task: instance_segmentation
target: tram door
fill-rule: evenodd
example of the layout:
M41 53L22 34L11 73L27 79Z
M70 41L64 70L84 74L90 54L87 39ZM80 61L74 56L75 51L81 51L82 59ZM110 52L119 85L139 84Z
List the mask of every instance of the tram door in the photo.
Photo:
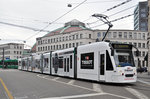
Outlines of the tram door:
M69 69L70 64L70 60L69 56L65 56L67 57L64 57L64 70L65 76L70 76L70 67Z
M106 55L105 52L100 52L99 56L100 54L99 58L100 56L99 61L99 74L100 76L99 75L99 80L104 81L105 79L105 69L106 61L106 57L105 59Z

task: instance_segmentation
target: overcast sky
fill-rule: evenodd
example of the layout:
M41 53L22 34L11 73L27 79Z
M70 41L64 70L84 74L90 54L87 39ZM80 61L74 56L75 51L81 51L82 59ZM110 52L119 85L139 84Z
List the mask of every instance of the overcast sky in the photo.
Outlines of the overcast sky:
M93 29L106 29L109 27L106 25L95 27L96 26L102 24L102 22L98 21L100 22L92 23L98 20L94 17L91 17L92 14L99 13L104 14L108 16L110 15L109 20L113 20L127 15L132 14L135 8L134 6L138 4L139 0L133 0L123 5L113 9L109 11L106 11L106 10L127 0L88 0L73 10L71 10L85 0L0 0L0 39L1 39L0 43L4 43L10 41L17 41L21 43L22 43L21 39L26 41L26 45L31 46L35 43L37 37L40 37L48 33L46 32L40 32L22 28L4 24L1 23L6 23L29 27L38 29L42 29L50 23L57 19L61 16L70 11L70 12L52 24L51 24L44 30L47 30L52 31L56 29L64 26L64 23L68 22L74 19L76 19L89 25L86 26ZM133 29L133 16L111 23L113 24L113 28L111 29ZM72 7L67 7L68 3L72 5ZM118 11L123 11L121 13L116 14L114 13L120 12ZM129 9L124 11L121 10L127 9ZM113 14L114 14L116 15L110 16ZM146 1L144 0L140 0L141 1Z

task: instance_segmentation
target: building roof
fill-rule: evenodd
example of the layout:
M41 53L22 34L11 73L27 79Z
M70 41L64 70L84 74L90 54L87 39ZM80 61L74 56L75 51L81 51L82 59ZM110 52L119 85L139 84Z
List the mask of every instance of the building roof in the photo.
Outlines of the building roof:
M68 22L64 24L64 27L62 27L50 32L43 36L44 37L48 37L58 34L63 33L67 33L77 31L88 29L90 28L86 28L84 23L81 22L75 19L73 20ZM33 52L37 51L36 50L36 45L35 43L31 50Z
M43 37L48 37L56 34L65 33L76 31L87 29L89 29L85 27L85 24L75 19L71 21L64 24L64 27L62 27L50 32Z

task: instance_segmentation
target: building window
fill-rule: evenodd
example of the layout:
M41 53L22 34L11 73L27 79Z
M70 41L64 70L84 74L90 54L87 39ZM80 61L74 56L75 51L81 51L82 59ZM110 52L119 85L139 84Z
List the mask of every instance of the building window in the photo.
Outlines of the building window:
M76 43L76 47L78 47L78 43Z
M78 35L76 35L76 39L78 39Z
M141 25L141 27L145 27L146 25L146 23L142 22Z
M74 41L75 38L75 37L76 36L72 35Z
M59 37L59 41L61 42L61 37Z
M124 38L127 38L127 32L124 32Z
M56 42L56 39L54 37L54 42Z
M144 37L141 39L145 39L145 34L144 32L142 37Z
M56 51L58 49L58 45L56 45Z
M138 39L141 39L141 33L138 33Z
M66 44L66 48L68 48L68 44Z
M57 41L58 43L58 39L57 37Z
M68 41L68 36L66 36L66 41Z
M147 14L143 13L141 15L142 19L144 17L146 17L146 15Z
M38 45L40 45L40 41L38 41Z
M141 11L142 12L146 12L146 9L142 8Z
M141 43L138 43L138 47L141 48Z
M119 36L118 34L119 38L122 38L122 32L119 32Z
M129 32L129 38L132 39L132 32Z
M137 43L134 43L134 46L137 47Z
M113 32L113 38L116 38L117 36L117 32Z
M111 38L111 32L108 32L108 38Z
M71 48L71 43L69 43L69 48Z
M99 31L97 34L97 37L101 37L101 33Z
M71 36L69 36L69 40L71 40Z
M45 52L47 50L47 46L45 46Z
M132 42L130 42L128 43L132 45Z
M103 32L103 38L105 36L105 32Z
M61 45L59 45L59 49L61 49Z
M53 50L52 46L51 45L51 50Z
M75 45L76 44L72 43L72 46L75 47Z
M48 43L50 43L50 39L48 39Z
M142 64L144 68L145 65L145 61L143 59Z
M134 39L137 39L137 33L134 33Z
M80 39L84 38L83 37L83 34L80 34Z
M143 57L145 57L145 51L143 51L142 54Z
M146 28L144 27L140 29L142 30L140 31L146 31Z
M50 50L50 46L48 46L48 50Z
M91 38L91 34L89 34L89 38Z
M141 56L141 51L139 51L139 56Z
M142 47L145 48L145 44L144 42Z

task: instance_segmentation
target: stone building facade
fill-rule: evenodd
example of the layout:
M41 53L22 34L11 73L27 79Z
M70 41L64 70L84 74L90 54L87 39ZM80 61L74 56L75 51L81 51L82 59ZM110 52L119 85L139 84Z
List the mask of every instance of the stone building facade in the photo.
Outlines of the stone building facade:
M4 49L4 59L15 59L21 58L24 50L24 44L16 43L9 43L5 44L1 44L0 47L0 60L2 60L3 58L3 47Z

